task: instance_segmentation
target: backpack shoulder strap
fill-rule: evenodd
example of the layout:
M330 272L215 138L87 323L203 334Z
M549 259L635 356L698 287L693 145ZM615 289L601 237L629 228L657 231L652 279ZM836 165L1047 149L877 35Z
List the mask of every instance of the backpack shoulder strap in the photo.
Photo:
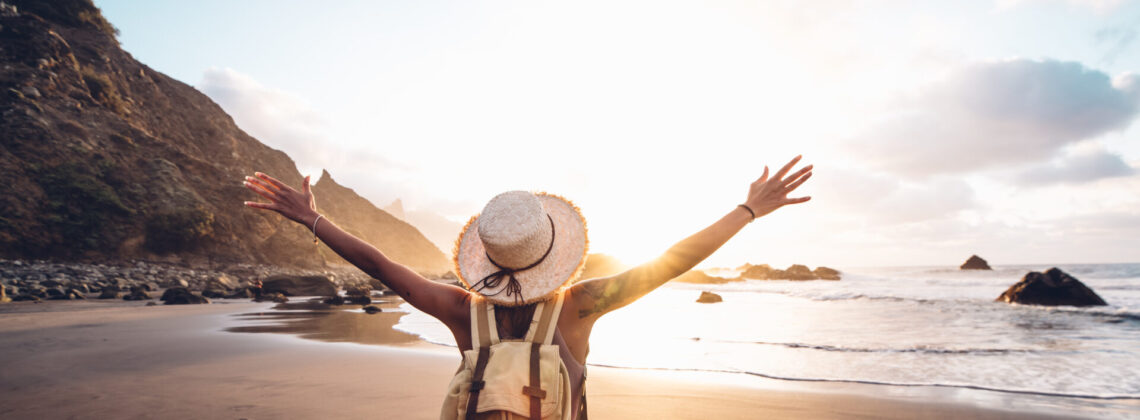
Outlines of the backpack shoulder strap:
M539 303L536 307L534 316L526 338L529 342L546 345L552 344L554 333L557 327L558 316L561 310L563 302L564 291L560 291L556 294L554 299Z
M495 325L494 310L494 306L488 303L485 298L473 293L470 309L472 345L473 350L488 347L499 342L497 330L498 329L491 327Z
M464 418L469 419L475 419L478 404L479 396L485 384L483 378L489 358L489 346L498 343L497 331L492 327L494 320L494 307L488 303L482 296L473 295L471 306L472 329L471 329L473 349L476 349L478 354L475 368L472 375L468 401Z

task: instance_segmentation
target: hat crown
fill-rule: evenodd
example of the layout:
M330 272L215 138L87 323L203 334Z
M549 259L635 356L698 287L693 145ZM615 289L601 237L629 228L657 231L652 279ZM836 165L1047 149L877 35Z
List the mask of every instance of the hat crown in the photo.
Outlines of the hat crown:
M553 232L551 222L538 198L534 194L523 191L510 191L498 195L487 204L481 213L478 220L477 232L487 254L495 263L505 268L522 268L537 262L544 254L551 244Z

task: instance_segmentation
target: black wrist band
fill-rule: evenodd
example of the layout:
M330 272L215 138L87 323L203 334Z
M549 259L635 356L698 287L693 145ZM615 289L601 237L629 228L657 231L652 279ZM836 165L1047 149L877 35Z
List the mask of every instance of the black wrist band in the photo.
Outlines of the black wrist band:
M751 219L753 220L757 217L754 211L746 205L745 204L741 204L737 206L744 209L751 215Z

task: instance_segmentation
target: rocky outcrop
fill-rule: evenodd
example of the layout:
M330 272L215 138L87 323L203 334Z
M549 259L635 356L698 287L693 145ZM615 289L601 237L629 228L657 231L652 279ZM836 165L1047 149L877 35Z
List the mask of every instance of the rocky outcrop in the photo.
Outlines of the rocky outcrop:
M190 86L143 65L119 47L114 29L90 0L4 0L15 7L0 14L0 116L0 175L5 181L5 194L0 195L0 258L41 259L76 262L162 261L198 267L252 263L311 270L342 261L328 251L313 246L309 229L269 212L240 208L241 201L261 199L240 185L241 178L258 170L298 187L303 179L291 158L249 136L214 102ZM345 229L366 239L395 260L429 274L451 269L448 259L411 226L391 216L354 194L337 194L330 178L316 188L318 207Z
M813 272L818 279L825 280L830 280L835 281L840 280L840 272L834 269L826 267L821 266L816 268Z
M717 294L710 292L706 291L702 291L700 295L696 301L698 303L716 303L724 301L721 296Z
M402 221L406 221L404 209L401 199L398 198L386 206L381 209L383 210L391 215L397 219Z
M960 270L992 270L992 268L988 265L987 261L976 255L972 255L960 266Z
M817 267L814 271L804 265L796 264L789 267L786 270L776 269L767 264L762 264L756 265L746 264L738 268L741 272L741 277L746 279L761 280L790 280L797 281L820 280L840 280L842 274L838 271L827 267Z
M794 264L785 271L785 277L789 280L797 280L801 281L806 280L815 280L819 278L806 266L798 264Z
M262 283L262 287L263 293L280 293L286 296L336 296L338 292L336 285L327 276L305 276L283 275L276 275L265 279Z
M1091 289L1075 278L1055 267L1047 270L1043 273L1037 272L1031 272L1025 275L1022 280L1007 289L995 300L1011 303L1052 306L1103 306L1108 304Z
M160 298L166 305L183 304L206 304L211 303L209 299L195 294L185 288L171 288L166 290Z

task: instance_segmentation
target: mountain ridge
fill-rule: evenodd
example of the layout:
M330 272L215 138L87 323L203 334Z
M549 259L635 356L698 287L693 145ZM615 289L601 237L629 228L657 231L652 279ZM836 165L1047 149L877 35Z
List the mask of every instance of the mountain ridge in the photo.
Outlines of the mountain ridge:
M240 129L221 107L192 87L146 66L118 47L115 30L90 0L26 0L0 2L0 165L0 175L9 183L8 194L0 195L0 257L89 262L145 260L203 266L252 263L317 269L337 261L313 246L309 230L270 212L244 208L241 201L261 199L243 187L240 179L259 170L297 187L303 179L289 155L265 145ZM432 273L449 265L438 249L415 257L414 269ZM431 244L417 231L396 227L401 245L420 250ZM341 226L370 236L383 222L366 228L346 222ZM394 255L404 252L388 244L377 248ZM333 211L326 216L339 221L353 218ZM353 193L339 198L354 201Z

